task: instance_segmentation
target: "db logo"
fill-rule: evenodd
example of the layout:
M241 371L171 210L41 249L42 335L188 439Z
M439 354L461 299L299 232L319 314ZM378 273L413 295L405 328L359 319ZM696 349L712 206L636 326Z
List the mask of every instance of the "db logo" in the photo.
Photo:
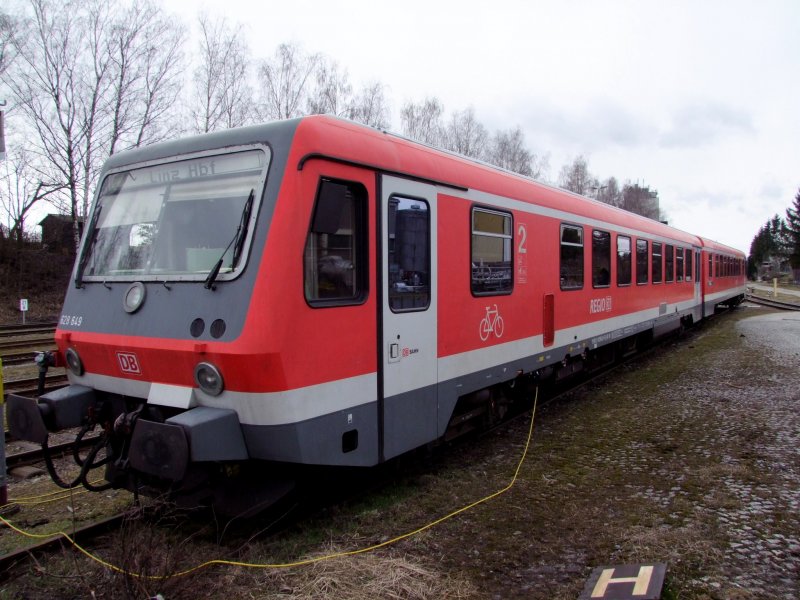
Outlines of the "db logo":
M134 353L126 352L117 352L117 357L120 368L122 372L132 374L141 374L141 369L137 357Z

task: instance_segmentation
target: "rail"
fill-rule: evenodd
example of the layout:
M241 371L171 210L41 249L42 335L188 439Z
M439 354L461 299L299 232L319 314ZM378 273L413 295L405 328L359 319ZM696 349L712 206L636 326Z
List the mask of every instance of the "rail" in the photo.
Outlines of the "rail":
M792 303L784 302L765 298L748 293L744 296L746 301L765 306L787 310L792 310L796 311L800 310L800 305Z
M41 334L45 333L54 334L57 324L56 322L46 322L48 323L36 324L27 324L23 325L19 324L13 325L0 325L0 338L5 337L9 337L22 336L32 334Z

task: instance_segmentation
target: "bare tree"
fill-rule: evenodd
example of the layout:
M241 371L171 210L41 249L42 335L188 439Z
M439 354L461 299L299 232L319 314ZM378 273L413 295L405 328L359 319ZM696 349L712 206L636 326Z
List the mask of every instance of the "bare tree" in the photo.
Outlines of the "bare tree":
M315 85L308 95L306 111L307 114L327 114L340 117L349 118L353 110L353 94L347 70L341 70L337 62L320 57L317 62L313 78Z
M548 161L546 157L541 159L531 152L526 146L523 133L521 127L518 127L504 131L497 131L493 136L489 158L489 162L502 168L533 178L542 178Z
M172 117L176 100L182 88L183 53L182 49L185 39L185 29L164 18L161 12L151 1L140 1L132 5L113 23L107 42L112 64L111 121L108 144L108 153L113 154L119 147L128 148L163 140L171 135L175 129Z
M252 116L252 90L248 84L249 58L249 50L244 38L241 25L231 26L224 17L213 22L208 15L203 14L199 18L200 34L200 63L194 71L195 95L192 111L195 132L207 132L221 128L230 128L243 125L249 122Z
M587 161L583 155L579 155L569 164L563 166L559 175L558 185L562 188L583 195L589 195L598 185L597 179L589 172Z
M38 173L32 164L34 157L24 149L18 149L9 153L7 159L1 163L2 167L0 174L0 205L8 218L8 230L10 239L16 239L19 244L23 239L25 219L32 208L63 188L63 184L48 183L37 177Z
M389 124L389 110L384 93L384 86L378 82L364 85L358 94L353 94L353 88L346 70L342 70L336 62L320 57L315 72L315 86L308 96L307 114L328 114L344 118L377 128L387 128Z
M465 156L485 161L489 156L489 135L487 129L477 120L473 107L454 112L448 121L445 131L445 148Z
M6 69L11 57L12 44L11 43L15 28L15 24L13 18L4 12L0 12L0 77Z
M364 85L358 95L354 98L351 111L348 117L357 122L380 129L387 129L390 125L390 110L384 92L384 85L377 82Z
M82 169L84 133L81 125L82 87L82 75L85 69L76 60L80 45L79 18L75 4L68 3L59 8L54 1L35 0L30 4L34 15L22 25L26 30L24 35L17 35L12 40L16 57L14 62L4 74L3 80L10 89L13 101L26 118L35 135L29 136L37 153L46 160L55 180L67 183L73 221L77 223L79 208L79 191Z
M619 207L622 203L622 191L616 178L612 176L605 180L593 189L595 199L610 205Z
M444 110L442 103L436 97L429 97L417 104L410 102L406 103L401 110L401 121L403 134L411 139L434 146L445 147L444 139L445 139L444 129L441 123Z
M306 107L309 89L321 57L317 54L305 54L296 44L281 44L272 59L262 61L258 69L258 81L262 96L259 116L267 120L294 118L302 115Z
M39 155L48 170L42 179L63 185L66 190L77 244L79 218L87 212L90 196L100 164L120 144L134 145L144 141L157 130L157 122L163 120L177 90L174 81L179 66L174 59L181 38L174 28L159 29L158 23L164 20L156 6L143 4L128 11L116 0L30 0L28 17L20 26L25 32L11 38L15 59L2 76L11 93L11 100L26 122L31 151Z

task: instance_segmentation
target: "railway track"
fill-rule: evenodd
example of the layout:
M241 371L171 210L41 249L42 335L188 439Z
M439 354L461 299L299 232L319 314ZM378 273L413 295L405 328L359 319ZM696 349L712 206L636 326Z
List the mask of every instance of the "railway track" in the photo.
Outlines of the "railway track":
M40 334L54 334L57 324L56 322L47 322L49 323L33 324L28 324L24 325L20 324L14 325L4 325L0 326L0 338L11 337L15 337Z
M746 301L765 306L787 310L800 311L800 304L788 303L765 298L746 293L745 298Z
M55 350L55 345L52 346L38 351L30 351L19 353L7 354L0 356L3 366L21 365L34 363L34 358L38 352L48 350Z
M32 396L36 394L38 390L38 378L27 378L25 379L14 380L4 382L4 390L5 394L12 393L24 396ZM56 374L46 376L45 381L45 393L60 388L67 384L68 380L66 374L57 375Z
M43 451L40 447L35 449L12 453L6 456L7 469L12 469L17 467L41 463L44 459ZM54 459L64 458L72 454L74 447L74 442L70 441L52 445L47 448ZM86 436L79 442L78 447L80 449L88 447L94 444L94 443L100 435L96 434L90 436Z
M0 573L5 573L10 569L28 561L37 553L49 552L61 549L64 536L60 534L55 535L32 546L18 550L0 557ZM69 533L70 538L77 543L81 543L117 528L121 525L124 519L125 514L117 514L91 524L75 529Z
M32 337L24 340L16 339L9 341L6 340L0 341L0 353L3 353L3 358L5 363L5 354L18 350L29 350L35 346L37 350L30 350L33 352L38 350L55 348L54 336L50 335L44 336ZM42 348L37 347L42 345Z

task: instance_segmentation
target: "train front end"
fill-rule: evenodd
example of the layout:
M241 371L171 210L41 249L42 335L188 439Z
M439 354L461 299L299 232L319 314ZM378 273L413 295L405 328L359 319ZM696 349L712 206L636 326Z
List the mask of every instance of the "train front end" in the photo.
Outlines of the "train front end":
M47 445L48 433L75 427L83 439L93 427L102 434L81 461L79 475L65 479L50 468L56 482L67 487L83 484L91 489L114 487L157 493L169 490L190 496L194 489L237 495L227 478L249 457L236 409L222 400L229 389L256 385L258 357L249 336L242 336L258 274L275 196L280 182L280 169L272 182L268 174L277 160L262 131L253 128L234 134L214 134L122 154L107 163L83 237L56 334L58 351L54 362L66 365L70 385L32 400L19 397L9 398L8 421L15 436ZM103 466L105 482L98 486L94 470ZM277 136L291 136L291 126L284 126Z

